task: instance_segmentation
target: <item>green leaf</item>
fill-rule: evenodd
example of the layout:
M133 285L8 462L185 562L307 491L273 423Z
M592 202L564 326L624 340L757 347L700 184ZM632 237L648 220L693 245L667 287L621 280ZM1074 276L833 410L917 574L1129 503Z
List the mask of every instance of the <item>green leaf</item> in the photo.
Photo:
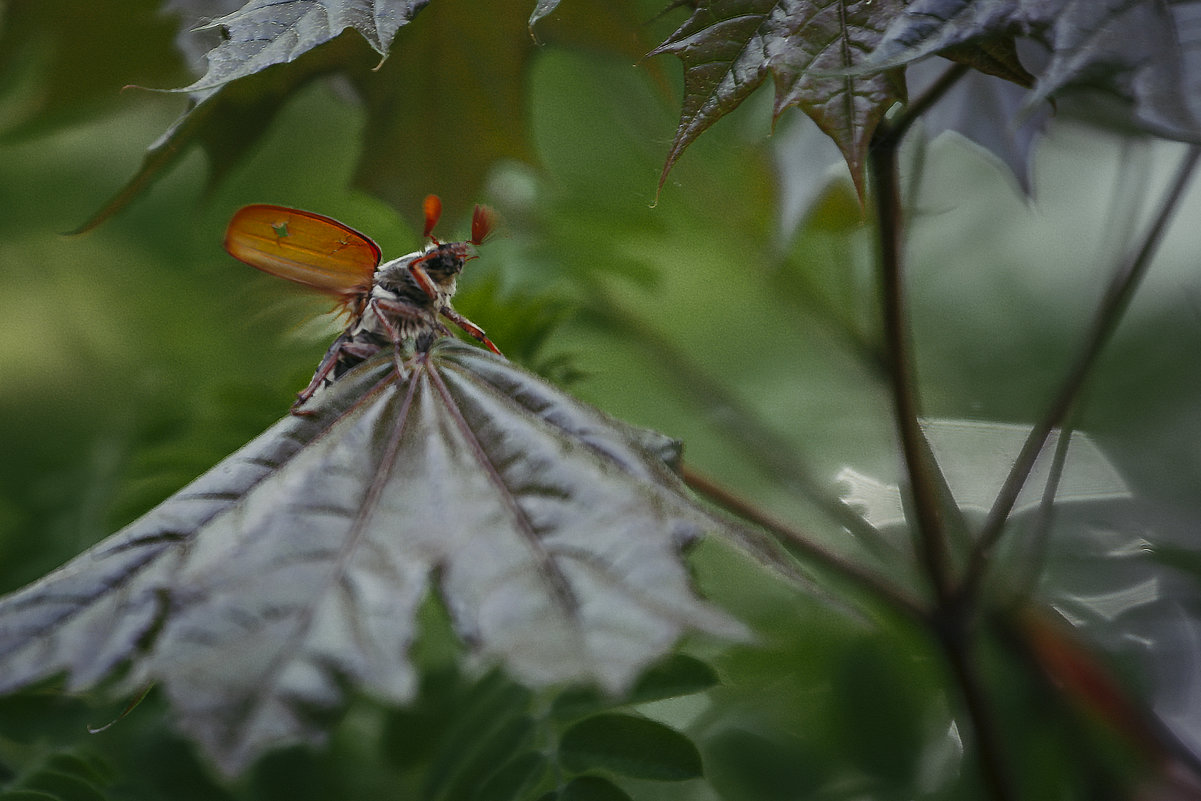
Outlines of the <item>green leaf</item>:
M709 778L724 798L760 801L784 801L812 795L819 784L820 773L811 756L804 751L799 743L771 739L758 732L739 728L724 730L706 744L706 754L709 760Z
M674 53L685 63L685 95L680 123L660 179L660 186L686 147L720 118L734 109L771 74L775 83L774 117L778 118L787 107L798 106L840 147L861 197L864 190L865 157L872 133L888 109L906 96L901 75L887 71L847 75L879 41L883 30L902 4L896 0L700 0L691 17L651 54Z
M437 777L448 781L431 784L427 796L432 798L469 799L477 797L481 787L492 779L499 765L506 765L531 746L535 727L533 719L528 714L486 723L470 747L456 753L449 753L449 770ZM512 775L499 779L502 786L511 786L515 780Z
M532 47L527 19L531 0L489 0L486 22L482 22L478 0L440 0L430 5L417 24L401 33L388 60L376 71L357 71L351 77L369 117L364 129L362 154L355 170L355 184L402 210L413 208L413 199L436 191L451 216L466 213L478 197L491 168L505 161L535 162L528 129L529 110L527 76L538 49ZM556 25L562 12L539 26L539 35L554 41L567 39L584 48L613 52L631 61L641 58L649 45L643 41L643 24L635 4L627 0L573 0L570 6L575 25Z
M442 0L427 5L423 0L286 0L279 2L258 1L211 24L230 28L230 36L209 53L209 74L187 87L196 103L150 147L139 170L105 206L76 231L88 231L127 205L199 143L212 165L211 181L219 181L259 142L278 111L297 90L316 78L338 72L346 78L367 117L355 177L356 184L391 203L404 214L414 207L413 199L434 191L442 197L448 217L466 214L477 198L489 171L501 160L533 160L528 138L525 81L534 52L525 23L530 0L496 0L482 17L474 0ZM635 59L646 52L634 3L602 0L575 0L573 13L598 23L569 26L575 42ZM411 20L425 8L416 25L394 24ZM346 34L347 27L364 35Z
M596 776L581 776L573 779L561 790L557 797L558 801L632 801L631 797L623 790L607 779Z
M23 789L40 793L45 793L61 801L105 801L105 795L91 782L72 774L56 770L42 769L22 782Z
M569 720L576 719L616 704L639 704L701 692L720 683L717 673L706 663L684 654L674 654L648 668L639 678L626 697L619 699L610 698L590 687L574 687L566 689L556 697L552 705L551 714L558 720Z
M545 775L549 765L546 755L537 751L526 751L509 760L498 769L482 783L477 785L477 790L471 798L475 801L508 801L519 799Z
M501 764L506 762L529 745L534 729L529 713L532 694L529 690L515 683L501 671L493 670L476 682L450 697L441 697L438 711L442 719L412 734L430 738L435 752L429 761L423 793L426 798L466 798ZM417 706L424 706L427 699L419 697Z
M595 688L586 686L577 686L565 689L554 700L551 707L551 715L556 719L562 721L574 720L610 707L613 702Z
M380 60L363 58L368 52L357 39L338 35L349 27L359 31L377 54L385 55L399 27L409 21L429 0L252 0L240 10L210 23L229 33L208 55L209 69L205 76L187 87L169 91L190 92L194 103L148 150L138 170L114 196L72 233L87 232L122 210L199 144L204 149L211 166L210 182L216 183L230 172L260 140L277 113L297 91L315 79L336 72L372 75Z
M389 714L381 739L381 749L389 763L404 769L413 768L430 758L437 751L455 722L455 713L461 713L461 701L463 690L457 670L444 668L422 676L419 692L411 703Z
M158 682L179 715L179 723L227 773L238 772L267 748L294 742L320 743L329 717L343 705L347 683L387 700L401 702L413 695L414 675L405 652L416 634L414 617L433 574L460 636L530 685L589 680L620 693L688 628L741 637L741 626L693 596L677 548L720 524L694 503L660 455L664 439L612 420L502 359L445 338L405 364L406 379L398 380L393 354L383 354L335 383L305 415L287 418L150 513L35 584L0 600L0 692L64 671L72 688L92 687L123 661L133 660L133 681Z
M560 759L568 769L579 772L602 768L627 777L663 781L679 781L700 777L703 772L700 755L695 746L685 735L663 724L642 717L609 713L595 716L576 723L563 734L559 749Z
M913 780L915 763L926 740L928 721L923 715L923 702L927 700L906 676L899 671L893 654L877 643L869 641L858 645L845 655L834 686L839 702L839 724L844 752L854 756L857 762L892 786L903 787Z
M630 703L641 703L699 693L719 684L720 680L713 668L708 664L696 658L683 654L675 654L647 669L634 685L628 699Z
M109 766L98 758L88 754L64 751L53 754L46 762L47 769L60 773L70 774L93 784L110 784L114 779Z

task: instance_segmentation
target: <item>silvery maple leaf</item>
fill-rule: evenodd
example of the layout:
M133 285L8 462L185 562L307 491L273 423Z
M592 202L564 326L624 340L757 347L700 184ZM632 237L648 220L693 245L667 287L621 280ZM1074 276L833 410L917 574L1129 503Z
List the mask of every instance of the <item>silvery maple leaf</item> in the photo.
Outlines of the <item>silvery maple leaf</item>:
M393 703L411 698L416 680L406 652L415 635L417 608L432 588L440 595L458 632L483 658L498 661L529 685L588 680L618 692L689 629L740 638L743 627L693 595L679 549L720 524L690 500L668 462L679 454L672 440L613 420L498 357L447 338L409 359L401 376L391 353L368 361L317 397L305 416L289 416L140 519L35 583L0 600L0 693L63 673L70 689L90 688L124 666L123 687L155 681L169 698L181 728L227 773L237 773L270 747L322 740L321 713L340 710L348 686Z

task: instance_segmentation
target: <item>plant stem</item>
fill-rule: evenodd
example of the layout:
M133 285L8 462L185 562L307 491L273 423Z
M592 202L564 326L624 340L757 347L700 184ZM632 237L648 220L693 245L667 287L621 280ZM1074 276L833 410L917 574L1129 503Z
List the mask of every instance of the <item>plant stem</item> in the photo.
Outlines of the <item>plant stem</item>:
M1037 512L1028 536L1029 542L1028 552L1023 561L1024 568L1015 584L1013 596L1028 597L1033 594L1041 577L1047 553L1050 535L1057 511L1056 501L1075 427L1070 421L1067 425L1061 427ZM1079 414L1078 406L1074 416Z
M903 138L908 129L925 111L942 97L950 88L970 71L969 66L962 64L956 64L949 68L933 83L928 87L924 93L910 102L891 124L891 138L898 142Z
M1187 151L1140 248L1117 270L1108 287L1080 352L1044 415L1032 429L1005 480L984 523L971 557L960 594L970 602L974 601L987 569L992 552L1003 534L1005 523L1050 433L1065 417L1075 402L1098 356L1113 334L1133 294L1145 273L1201 157L1201 145L1192 145Z
M898 157L899 144L912 122L966 72L954 67L892 122L882 122L874 135L869 156L872 199L875 206L879 244L882 321L895 421L912 497L913 522L920 560L935 593L935 607L930 617L934 635L948 661L969 720L986 790L995 801L1008 801L1015 797L992 707L987 698L973 656L973 630L969 607L954 590L946 525L941 511L945 481L920 425L920 409L905 299L903 273L903 224Z
M1016 797L1007 763L1003 756L1003 747L997 723L974 661L969 631L962 616L950 621L948 626L939 629L938 638L960 690L963 702L971 722L982 778L994 801L1010 801Z
M872 197L876 207L880 262L880 284L884 336L895 422L909 482L919 554L936 598L941 602L949 598L952 589L946 533L940 508L938 468L920 426L920 414L905 303L902 256L903 225L897 156L900 140L888 123L881 123L869 154Z
M927 614L917 604L878 576L827 550L817 543L816 538L804 534L771 517L731 491L685 466L683 476L686 483L694 491L742 519L755 524L768 531L782 542L795 554L870 592L888 604L891 609L898 611L917 621L928 622Z
M589 313L619 330L635 334L634 338L679 385L689 390L689 397L703 404L709 417L722 421L721 432L746 455L749 462L768 476L803 496L836 523L846 529L858 542L882 559L896 559L899 553L878 530L835 495L771 428L760 420L757 414L720 382L713 379L693 360L667 338L636 316L625 311L617 301L606 296L602 287L595 285L591 291L593 296L602 300Z

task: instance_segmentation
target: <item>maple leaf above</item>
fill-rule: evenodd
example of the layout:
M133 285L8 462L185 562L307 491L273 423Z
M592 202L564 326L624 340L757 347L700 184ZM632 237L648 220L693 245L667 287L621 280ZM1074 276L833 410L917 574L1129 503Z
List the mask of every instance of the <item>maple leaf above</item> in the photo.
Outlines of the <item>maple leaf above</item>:
M847 2L800 0L713 0L699 3L687 21L650 54L675 53L685 64L685 94L681 120L660 179L660 185L685 148L721 117L733 110L771 74L775 83L774 115L778 117L787 107L800 107L840 147L858 191L863 194L865 155L877 123L894 103L906 97L901 73L889 70L868 74L844 74L866 58L901 5L899 0L854 0Z
M1096 89L1125 100L1130 121L1153 134L1194 141L1201 133L1201 3L1196 0L958 0L698 0L690 17L651 54L675 53L684 64L684 98L680 122L660 179L660 185L688 145L723 116L731 112L771 75L775 85L774 115L777 119L789 106L801 109L838 145L861 197L864 184L864 157L875 129L893 106L906 101L905 67L936 54L1030 89L1004 125L1016 129L1043 100L1080 88ZM998 142L995 116L980 125L962 124L961 129L986 131L981 143L1012 165L1017 151L1028 150L1029 139ZM1023 37L1043 53L1020 54L1015 42Z
M386 58L397 31L427 5L430 0L251 0L241 9L211 21L203 28L220 28L224 34L221 42L207 54L208 68L205 74L195 82L178 90L204 97L231 81L253 74L272 65L291 62L306 52L336 37L349 27L359 32L375 51Z
M1026 108L1068 89L1098 90L1126 101L1131 122L1145 130L1175 139L1194 140L1201 136L1201 2L1194 0L1002 0L913 0L892 20L867 66L895 66L963 46L972 46L1001 37L1022 36L1041 44L1045 51L1025 59L1038 78L1025 104Z

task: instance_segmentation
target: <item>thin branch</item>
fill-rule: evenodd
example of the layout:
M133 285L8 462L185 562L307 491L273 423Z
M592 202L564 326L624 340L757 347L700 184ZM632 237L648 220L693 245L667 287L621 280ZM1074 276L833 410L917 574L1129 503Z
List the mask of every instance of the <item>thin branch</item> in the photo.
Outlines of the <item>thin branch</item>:
M918 97L908 103L891 123L891 136L893 140L899 142L904 136L910 126L918 119L954 85L970 71L969 66L962 64L955 64L947 70Z
M887 123L882 122L870 152L871 178L876 211L880 258L880 286L884 335L895 421L909 482L919 555L936 597L942 602L950 596L952 587L946 529L941 515L939 469L920 426L920 412L911 350L904 292L902 246L903 227L897 158L899 140Z
M999 726L987 697L973 658L973 650L964 630L956 628L941 630L939 639L961 692L972 726L981 771L985 784L995 801L1010 801L1016 797L1013 787L1011 775L1005 758Z
M849 531L856 540L877 556L895 560L898 552L877 529L833 494L793 452L793 446L784 442L724 385L714 379L669 340L642 320L624 310L616 300L605 298L603 289L596 285L592 291L600 300L589 313L624 332L633 334L632 340L655 357L655 362L678 383L690 391L690 397L706 406L710 416L722 421L721 433L744 453L748 459L766 475L797 492L817 507L834 522Z
M1025 569L1018 582L1018 594L1023 596L1031 594L1038 584L1046 558L1050 532L1058 509L1055 502L1066 464L1066 460L1074 431L1074 425L1068 424L1060 429L1043 493L1029 537L1029 554L1022 560Z
M880 598L890 607L919 622L928 622L928 616L918 604L875 574L825 549L815 539L775 519L726 488L685 466L682 475L687 485L694 491L742 519L750 522L770 532L795 555L831 572Z
M953 67L925 94L890 123L886 121L877 128L869 154L879 245L882 319L896 427L910 485L915 535L922 564L935 593L935 609L932 618L932 630L947 658L971 726L986 789L995 801L1008 801L1015 797L993 708L986 697L984 686L973 658L971 618L962 598L954 593L946 522L942 512L946 483L920 424L920 408L911 347L903 279L903 218L899 184L898 151L902 137L912 122L966 72Z
M983 525L961 589L963 598L974 599L990 563L991 556L1004 531L1006 521L1050 433L1065 417L1076 400L1097 358L1113 334L1133 294L1146 272L1201 157L1201 145L1192 145L1188 150L1140 247L1116 272L1099 307L1090 331L1081 350L1059 390L1041 419L1032 429L1003 484Z

